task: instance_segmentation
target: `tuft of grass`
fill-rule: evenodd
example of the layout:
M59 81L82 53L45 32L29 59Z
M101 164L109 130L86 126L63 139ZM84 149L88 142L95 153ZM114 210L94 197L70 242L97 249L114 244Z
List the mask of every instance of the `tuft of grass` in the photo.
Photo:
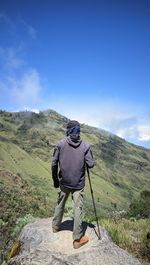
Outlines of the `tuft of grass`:
M148 236L150 232L150 219L131 220L123 218L122 219L115 221L117 220L109 219L102 219L100 220L100 224L106 228L110 235L112 239L117 245L126 250L133 255L139 259L142 263L144 265L150 264L150 240Z
M16 225L13 231L12 236L15 237L20 233L22 229L25 225L34 221L35 221L35 217L34 217L30 214L26 214L24 217L18 218L17 222L16 220Z
M8 261L12 258L19 254L20 250L21 244L19 240L16 240L13 244L10 251L7 256L7 261Z

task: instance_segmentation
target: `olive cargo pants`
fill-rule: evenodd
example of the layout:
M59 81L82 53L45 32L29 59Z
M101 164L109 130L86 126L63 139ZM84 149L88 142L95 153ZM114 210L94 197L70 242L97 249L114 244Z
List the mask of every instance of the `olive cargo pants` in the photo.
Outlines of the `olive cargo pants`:
M73 236L73 240L77 240L81 238L83 236L82 219L83 200L84 189L78 190L71 189L63 187L62 187L61 186L60 191L58 194L57 204L55 210L53 221L52 225L55 230L59 229L63 216L65 204L67 200L70 193L72 194L72 198L74 203L74 217Z

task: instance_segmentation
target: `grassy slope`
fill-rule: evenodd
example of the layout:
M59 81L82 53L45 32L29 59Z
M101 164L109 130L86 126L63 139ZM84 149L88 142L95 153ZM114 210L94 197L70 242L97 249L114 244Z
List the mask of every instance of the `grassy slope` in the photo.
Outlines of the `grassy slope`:
M18 206L18 202L22 199L20 208L16 206L17 211L21 214L16 215L17 218L27 212L37 215L44 216L48 216L52 214L56 199L56 191L53 187L51 178L50 165L50 158L52 155L53 149L58 140L65 136L65 127L68 120L62 116L53 111L48 111L43 113L37 114L28 112L16 113L1 113L0 122L0 181L2 193L2 197L6 202L10 196L13 186L15 190L15 195L7 208L13 207L13 200ZM146 149L133 145L119 138L108 133L86 125L81 125L82 139L89 142L92 146L94 157L96 161L96 166L91 171L92 184L94 192L98 215L107 213L113 209L113 205L116 204L118 209L127 209L131 199L135 198L141 190L150 188L149 169L150 171L150 151ZM85 211L91 213L92 205L88 181L86 184L86 204ZM6 206L5 202L0 217L3 221L3 216L6 211ZM19 179L17 183L12 181L13 177ZM23 209L25 203L26 207L25 212ZM23 196L26 190L27 195Z
M51 195L50 200L54 201L53 196L55 192L52 185L50 170L50 159L54 147L58 140L64 137L65 133L66 118L52 111L48 111L38 115L28 112L17 114L1 113L1 123L3 126L1 133L1 146L0 159L4 163L6 168L15 173L20 173L22 177L31 185L32 189L37 191L40 194L50 192ZM150 166L150 151L140 147L131 144L115 136L111 136L107 133L88 126L82 125L82 138L91 144L96 162L95 168L91 171L92 183L96 197L100 202L102 204L110 208L112 203L117 203L118 207L121 208L139 193L139 191L146 189L150 186L149 174Z

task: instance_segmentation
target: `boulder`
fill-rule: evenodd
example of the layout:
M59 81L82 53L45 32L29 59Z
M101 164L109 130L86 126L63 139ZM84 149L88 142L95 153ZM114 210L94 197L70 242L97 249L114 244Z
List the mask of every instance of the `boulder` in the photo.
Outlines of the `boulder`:
M97 229L93 224L83 223L84 229L86 234L89 238L89 242L85 245L78 249L74 249L73 246L72 234L73 228L73 220L69 219L64 219L61 226L61 230L59 232L55 233L52 232L52 217L47 219L40 219L36 221L25 226L21 233L19 238L20 246L20 251L18 255L10 259L7 265L93 265L141 265L141 263L135 258L130 255L115 244L108 235L107 231L100 226L101 240L98 239L97 233Z

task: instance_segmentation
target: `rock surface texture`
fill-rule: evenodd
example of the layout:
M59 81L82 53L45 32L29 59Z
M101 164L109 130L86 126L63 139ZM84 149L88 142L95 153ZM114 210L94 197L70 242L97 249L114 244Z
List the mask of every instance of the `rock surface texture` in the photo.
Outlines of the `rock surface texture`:
M72 236L73 222L72 220L64 220L61 226L61 230L57 233L52 233L52 219L50 218L48 219L42 219L38 220L33 223L26 225L22 231L19 239L21 244L21 249L19 254L13 258L7 263L10 265L141 265L141 263L126 252L114 244L108 235L105 229L100 227L101 236L101 240L98 240L96 228L90 224L84 223L84 227L86 235L90 238L89 242L85 245L78 249L74 249L73 246Z

